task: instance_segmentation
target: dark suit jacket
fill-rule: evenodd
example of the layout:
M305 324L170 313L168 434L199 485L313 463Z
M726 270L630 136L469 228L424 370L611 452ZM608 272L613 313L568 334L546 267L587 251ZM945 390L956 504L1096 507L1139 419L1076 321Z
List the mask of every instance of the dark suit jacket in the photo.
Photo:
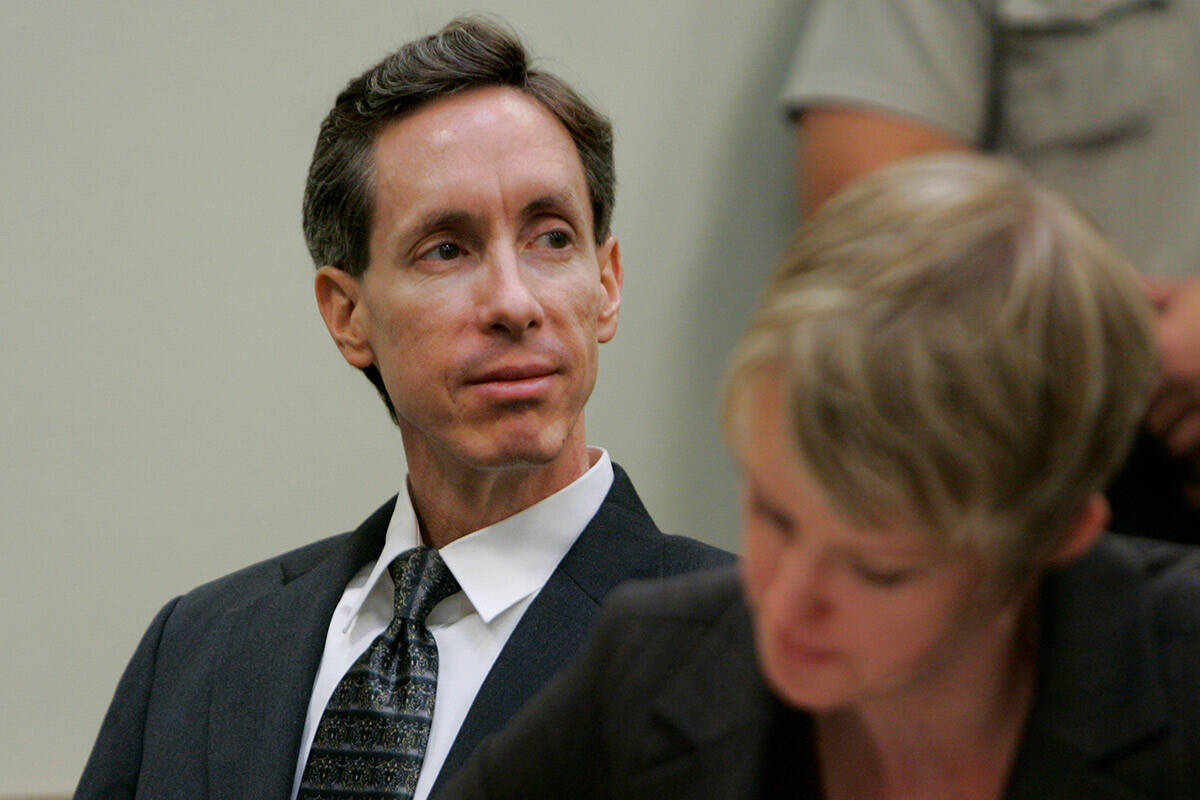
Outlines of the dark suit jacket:
M579 656L497 736L485 742L445 792L453 800L537 799L714 800L784 796L776 776L790 771L792 798L819 796L809 717L785 708L765 688L756 665L751 624L734 569L724 568L621 590L611 598ZM1039 670L1036 700L1005 797L1015 800L1167 800L1200 799L1200 550L1109 536L1079 563L1047 576L1042 587Z
M78 800L101 798L284 800L290 795L308 702L332 614L350 577L381 551L395 497L351 533L327 539L221 578L169 603L155 618L124 673L74 797ZM663 535L653 523L625 473L614 464L614 483L601 507L526 612L481 687L442 769L442 777L455 771L485 735L497 730L567 659L581 641L604 596L621 581L667 575L729 561L733 556L691 540Z

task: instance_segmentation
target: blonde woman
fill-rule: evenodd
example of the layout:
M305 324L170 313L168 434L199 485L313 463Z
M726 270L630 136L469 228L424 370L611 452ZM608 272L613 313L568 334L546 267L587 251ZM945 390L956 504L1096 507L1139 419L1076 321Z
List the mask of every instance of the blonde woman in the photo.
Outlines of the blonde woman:
M860 179L805 223L733 359L725 387L725 429L745 469L742 568L629 588L611 602L582 656L468 766L451 795L472 798L983 798L1200 798L1200 552L1103 534L1108 511L1100 489L1123 456L1142 412L1154 365L1150 315L1131 271L1076 212L1008 164L977 156L942 156L903 163Z

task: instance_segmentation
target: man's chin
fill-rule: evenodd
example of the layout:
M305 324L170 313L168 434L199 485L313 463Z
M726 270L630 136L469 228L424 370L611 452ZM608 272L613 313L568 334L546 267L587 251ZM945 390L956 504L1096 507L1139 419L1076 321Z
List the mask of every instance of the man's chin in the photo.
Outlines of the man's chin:
M520 470L534 471L562 464L574 464L576 460L586 468L589 460L581 426L566 425L559 419L546 419L548 415L529 415L524 417L492 420L490 424L461 425L454 431L443 431L439 437L421 435L417 430L406 432L405 445L411 468L415 456L419 461L421 452L449 466L453 462L466 469L475 471Z
M545 429L534 431L500 431L491 436L484 436L464 448L463 460L479 469L534 469L552 464L564 456L566 448L564 438Z
M478 463L480 467L488 469L535 469L553 464L563 455L564 447L529 443L522 443L497 448L483 456Z

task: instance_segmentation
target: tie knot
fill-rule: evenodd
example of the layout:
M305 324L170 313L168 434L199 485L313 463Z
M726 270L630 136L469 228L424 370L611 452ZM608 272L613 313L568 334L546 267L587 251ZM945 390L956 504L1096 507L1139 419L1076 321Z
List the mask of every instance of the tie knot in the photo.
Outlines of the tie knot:
M399 555L388 568L395 585L394 612L396 617L422 622L437 603L459 590L460 586L435 548L420 545Z

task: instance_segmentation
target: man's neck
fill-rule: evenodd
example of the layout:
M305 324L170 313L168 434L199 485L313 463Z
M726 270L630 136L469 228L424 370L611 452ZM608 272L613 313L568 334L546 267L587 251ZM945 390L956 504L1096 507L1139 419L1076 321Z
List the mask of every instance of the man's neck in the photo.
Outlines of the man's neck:
M595 460L585 444L566 449L551 463L533 465L526 464L487 469L470 468L433 459L409 464L408 490L421 527L422 540L431 546L440 548L461 537L496 523L534 505L572 483L586 472Z

